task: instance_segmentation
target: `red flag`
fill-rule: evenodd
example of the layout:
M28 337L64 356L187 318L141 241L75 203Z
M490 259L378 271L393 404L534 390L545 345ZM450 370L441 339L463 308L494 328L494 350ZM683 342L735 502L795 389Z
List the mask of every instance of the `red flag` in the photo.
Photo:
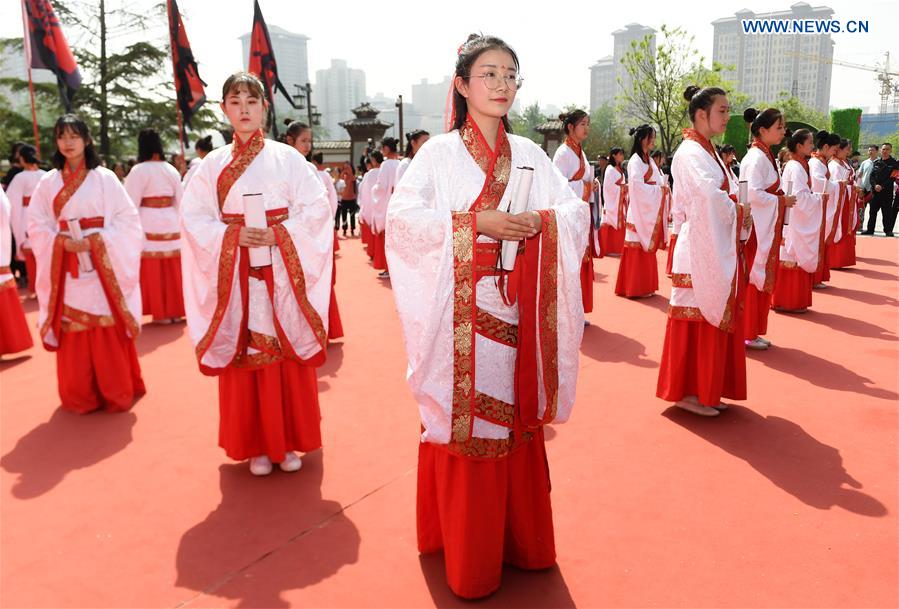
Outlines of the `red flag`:
M192 117L196 112L206 101L204 86L207 84L201 79L177 5L176 0L168 0L168 9L170 40L174 72L174 78L178 105L185 123L190 124Z
M49 69L56 75L61 97L67 111L71 111L71 97L80 86L82 81L78 66L61 29L59 21L49 0L23 0L27 24L26 40L31 58L31 68Z
M273 89L277 88L293 107L297 107L284 86L278 78L276 61L267 26L262 15L258 0L254 0L254 17L248 66L248 71L258 76L262 81L272 120L273 130L277 136L273 93Z

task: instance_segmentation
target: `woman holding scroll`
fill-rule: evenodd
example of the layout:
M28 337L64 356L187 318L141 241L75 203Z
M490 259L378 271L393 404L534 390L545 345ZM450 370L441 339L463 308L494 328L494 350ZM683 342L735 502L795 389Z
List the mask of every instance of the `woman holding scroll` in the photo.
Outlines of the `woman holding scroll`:
M503 561L525 569L544 569L556 563L543 425L566 421L573 405L584 316L579 277L589 229L589 209L537 145L525 138L511 135L507 114L522 83L517 55L506 43L496 37L472 35L459 50L453 81L451 131L433 138L418 151L393 196L387 214L387 256L408 356L408 381L419 407L422 425L418 475L418 546L421 553L444 551L448 584L459 597L484 597L499 588ZM502 243L512 243L511 256L499 258ZM511 200L520 213L507 213Z
M297 471L302 463L294 451L307 452L321 447L320 418L315 367L324 363L333 260L333 217L324 187L315 170L295 148L264 138L262 129L266 111L262 84L256 76L239 71L224 82L222 109L234 129L234 143L211 152L192 179L182 201L182 254L187 322L202 373L219 378L220 445L232 460L249 459L251 474L267 475L276 461L284 471Z
M140 261L143 232L138 212L115 174L101 166L86 123L75 115L67 114L58 120L54 129L57 150L53 157L54 169L43 176L32 196L28 210L28 237L36 258L40 334L45 349L56 352L58 387L63 408L82 414L102 408L119 412L129 410L137 397L146 393L135 348L141 314Z

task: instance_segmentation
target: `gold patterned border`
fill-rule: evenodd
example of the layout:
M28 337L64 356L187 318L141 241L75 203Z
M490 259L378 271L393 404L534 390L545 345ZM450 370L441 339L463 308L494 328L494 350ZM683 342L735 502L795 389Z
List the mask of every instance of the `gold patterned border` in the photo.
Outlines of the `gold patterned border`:
M474 408L475 415L492 423L510 428L514 426L515 418L515 408L514 404L509 404L486 394L475 391Z
M696 307L690 307L669 305L668 314L669 318L690 321L700 321L704 320L700 309Z
M97 315L76 309L67 305L63 305L63 311L62 332L76 332L98 327L111 327L115 325L115 320L113 316L109 315Z
M511 147L504 129L501 125L497 134L496 151L491 150L476 124L469 115L459 132L466 149L485 174L485 181L481 191L469 209L473 211L495 210L503 196L511 174Z
M765 266L765 280L763 286L763 291L768 294L772 294L774 290L776 279L777 264L779 259L780 246L783 239L783 229L786 209L784 195L778 193L778 208L771 248L769 251Z
M148 241L172 241L180 239L180 232L174 232L172 233L145 233L145 236Z
M226 228L223 238L219 262L217 282L217 304L208 328L205 334L198 343L195 349L198 361L202 370L207 373L213 371L202 364L203 357L210 346L222 322L225 312L230 301L233 283L234 270L236 264L239 239L239 227L235 225Z
M74 194L80 188L87 176L88 172L84 161L73 171L66 162L61 171L61 175L63 182L63 186L54 198L53 205L54 215L58 218L62 210Z
M320 316L308 300L306 290L305 278L301 263L292 239L286 228L281 224L272 225L279 251L284 262L297 303L322 350L325 350L327 343L327 334Z
M180 258L181 254L180 249L172 249L174 250L158 251L143 251L141 254L141 258L148 259L159 259L176 258Z
M217 180L217 196L220 211L224 206L225 200L231 188L264 147L265 141L264 135L260 129L252 135L247 142L241 145L239 138L235 133L232 148L232 159L221 172Z
M539 210L542 224L540 236L541 249L540 254L538 315L540 353L541 353L546 406L543 422L549 422L555 419L557 413L558 397L558 266L558 229L554 210Z
M452 213L452 244L454 271L453 336L453 387L451 428L452 442L465 442L472 438L475 387L475 339L474 324L476 317L476 286L474 274L475 258L474 254L476 235L476 211Z
M101 283L114 317L121 323L128 334L132 338L136 338L140 331L140 326L128 308L114 271L105 243L100 233L94 233L86 237L90 245L92 258Z
M678 288L693 288L692 278L692 274L682 273L673 273L671 277L672 282L672 286Z
M447 445L436 445L441 448L458 455L470 458L497 459L504 458L533 439L535 433L524 430L519 436L513 430L507 439L490 439L473 437L464 442L456 443L451 442Z
M54 240L51 258L50 283L50 291L47 309L47 316L40 330L40 335L46 350L55 351L58 347L49 344L45 338L52 329L58 342L62 313L62 303L66 278L65 275L64 260L67 254L64 250L65 236L61 234L57 234Z
M477 307L477 315L475 323L475 331L479 334L496 342L513 348L517 347L518 339L518 327L502 320Z

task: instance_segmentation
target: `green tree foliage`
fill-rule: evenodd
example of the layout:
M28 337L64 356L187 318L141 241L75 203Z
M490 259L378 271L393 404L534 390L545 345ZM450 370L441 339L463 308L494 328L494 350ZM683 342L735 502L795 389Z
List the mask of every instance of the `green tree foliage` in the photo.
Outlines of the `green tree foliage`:
M857 108L848 108L844 109L831 111L831 126L833 131L851 142L852 150L858 150L861 122L862 109Z
M815 130L825 129L830 130L830 121L827 115L809 106L796 97L785 92L781 92L777 99L766 102L761 102L755 107L761 110L770 107L774 107L780 109L784 115L787 121L794 121L806 123L815 127Z
M514 112L509 114L509 119L512 125L514 134L526 137L539 144L542 144L543 138L541 134L536 131L537 127L549 119L541 112L538 101L528 106L520 113Z
M591 116L591 128L589 136L583 144L584 151L590 161L594 161L599 154L607 154L612 148L617 146L628 149L630 140L622 125L618 124L615 106L609 102L595 109Z

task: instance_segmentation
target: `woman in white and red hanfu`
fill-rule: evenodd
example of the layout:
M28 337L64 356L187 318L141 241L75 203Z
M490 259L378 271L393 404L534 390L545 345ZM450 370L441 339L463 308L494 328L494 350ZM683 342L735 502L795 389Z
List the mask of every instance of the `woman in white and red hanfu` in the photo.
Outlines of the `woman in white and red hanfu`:
M27 289L32 295L35 291L35 283L37 274L34 254L28 240L27 231L27 211L31 197L39 181L46 172L39 168L35 147L26 144L19 147L18 156L23 170L14 176L6 191L11 205L10 220L16 246L16 258L25 261L28 284Z
M771 146L779 145L783 140L785 133L784 117L780 111L772 107L760 112L752 107L744 111L744 118L749 124L753 139L750 148L740 164L740 178L747 183L747 194L753 222L752 232L745 248L745 257L749 274L744 305L744 339L747 347L758 350L765 350L772 344L761 336L767 333L768 317L778 269L780 248L782 240L785 211L795 203L796 197L784 194L775 159L771 151Z
M361 240L365 248L366 253L371 260L374 256L373 233L371 227L371 216L373 204L373 189L377 181L380 165L383 157L379 151L373 151L370 155L366 157L366 164L367 170L363 176L359 189L359 219Z
M452 132L434 137L422 147L398 186L388 209L387 249L395 298L403 329L409 365L406 376L419 407L422 429L418 463L417 517L418 547L421 553L444 551L447 581L454 593L465 598L484 597L499 588L503 562L525 569L546 569L556 560L543 425L567 421L573 406L584 320L579 275L589 229L589 210L538 146L525 138L507 134L507 114L520 84L517 58L505 43L494 37L473 35L460 49L454 77ZM533 181L524 212L514 215L496 210L509 200L520 167L533 167ZM514 273L497 271L502 239L519 243Z
M744 273L743 244L749 235L750 217L736 198L738 184L721 159L709 139L725 131L730 109L725 91L714 87L701 88L692 86L685 91L692 128L684 130L684 140L677 149L672 164L674 183L684 196L686 220L681 226L673 261L672 289L657 388L658 397L696 414L713 417L728 406L720 398L746 400L746 369L742 325L742 301L745 282Z
M29 349L34 345L19 297L15 279L10 269L10 263L12 251L11 208L10 202L4 191L0 188L0 356L16 353Z
M232 460L250 460L250 471L257 476L269 474L275 461L285 471L297 471L302 463L294 451L306 452L321 448L320 413L315 368L324 362L328 331L327 322L333 260L333 214L317 171L294 148L263 137L265 106L262 85L256 76L238 71L224 82L222 109L235 131L233 144L212 151L192 179L182 201L182 255L188 327L202 373L218 377L220 417L219 444ZM261 194L268 228L245 227L245 195ZM252 268L249 247L270 248L271 264Z
M102 408L119 412L129 410L137 397L146 393L135 347L141 315L140 258L143 233L138 212L114 172L100 166L87 126L80 118L70 114L58 119L54 129L57 151L53 158L54 169L42 178L32 196L28 213L28 237L36 258L38 273L36 286L38 298L40 335L45 349L56 352L58 387L63 408L82 414ZM74 236L76 219L83 238ZM78 256L89 261L89 269L80 264Z
M657 132L650 126L645 124L631 130L634 140L632 155L627 165L628 181L628 208L624 249L619 266L615 290L616 295L630 298L651 296L659 287L656 251L667 247L668 213L670 190L666 180L650 154Z
M772 308L778 311L791 312L805 312L812 304L812 278L824 253L825 222L826 218L823 212L828 195L812 193L812 181L807 158L812 149L813 137L810 131L801 129L789 135L787 143L791 158L784 167L781 177L781 182L785 191L791 191L796 198L795 204L791 210L789 223L784 225L778 268L772 300Z
M382 140L381 149L384 159L380 165L377 180L372 190L372 206L371 215L373 238L372 236L374 254L373 259L373 268L383 271L377 276L384 279L389 278L388 262L385 250L385 230L388 206L397 182L396 177L400 162L397 158L397 142L395 138L388 137Z
M609 164L606 168L602 185L604 201L600 231L600 256L611 255L622 255L626 230L626 223L628 203L628 193L627 180L622 166L624 154L623 149L616 147L609 152Z
M837 207L839 211L834 230L834 240L828 251L828 264L830 268L839 269L846 268L856 265L856 241L855 232L858 221L858 191L855 187L855 172L847 160L852 148L848 139L842 138L833 158L829 162L828 167L834 180L838 184L840 203Z
M138 162L126 176L124 187L134 204L138 207L144 232L143 249L141 256L141 291L144 315L151 315L154 322L171 323L179 320L185 316L182 285L180 235L180 202L182 195L181 177L176 169L164 160L164 153L159 135L153 129L144 129L138 135Z
M585 252L581 268L581 283L584 312L589 313L593 311L594 256L599 256L600 252L599 233L593 227L591 198L594 181L594 172L582 149L582 144L589 135L590 125L589 115L584 110L575 110L560 117L565 140L557 149L553 158L553 163L568 180L570 186L576 195L582 199L591 209L590 241Z
M838 223L836 221L840 213L839 184L832 178L828 165L840 143L840 136L823 130L816 133L814 138L815 149L811 154L808 164L812 182L812 192L817 193L824 193L828 194L824 210L825 222L823 230L824 249L819 258L818 264L813 277L813 287L817 289L826 288L825 282L830 280L830 268L828 260L828 252L833 244Z
M197 155L188 165L188 169L182 180L182 189L186 188L190 180L207 154L214 149L212 142L212 136L210 135L203 138L199 138L195 144L195 151Z

